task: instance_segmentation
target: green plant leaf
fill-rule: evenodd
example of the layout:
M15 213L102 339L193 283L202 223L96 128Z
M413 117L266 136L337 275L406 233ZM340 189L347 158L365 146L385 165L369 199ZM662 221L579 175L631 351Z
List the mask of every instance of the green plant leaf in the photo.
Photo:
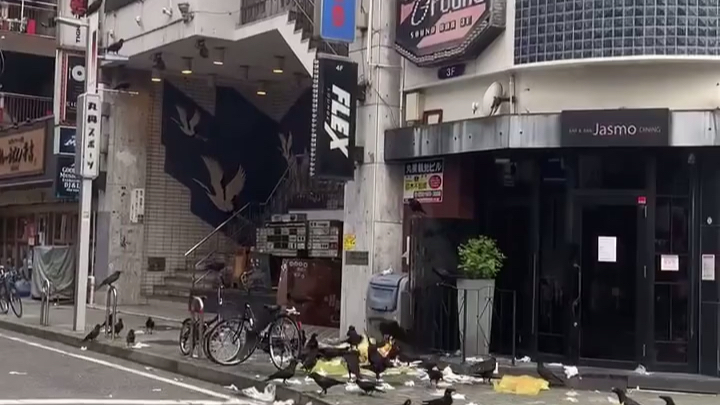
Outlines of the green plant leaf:
M505 256L498 248L495 240L483 235L472 238L458 247L459 263L459 267L465 277L471 279L494 279L502 268Z

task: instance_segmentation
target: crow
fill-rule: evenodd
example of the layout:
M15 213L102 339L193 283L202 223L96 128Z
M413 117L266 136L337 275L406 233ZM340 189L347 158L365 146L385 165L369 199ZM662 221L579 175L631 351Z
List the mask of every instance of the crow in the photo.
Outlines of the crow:
M343 343L347 343L349 344L351 348L356 348L357 350L357 346L362 342L363 338L362 336L357 333L355 327L351 325L351 326L348 327L348 330L346 334L347 338L343 341Z
M348 350L330 347L318 348L319 355L322 359L327 360L331 360L338 357L342 357Z
M133 346L135 343L135 331L132 329L130 329L127 334L126 338L126 342L128 346Z
M545 367L544 363L539 361L537 364L537 371L540 377L548 381L550 387L561 387L565 386L565 382L562 378L558 376L546 367Z
M666 405L675 405L674 399L672 397L668 396L659 396L660 399L664 400Z
M119 318L117 323L114 325L114 329L115 335L119 335L122 330L123 330L124 326L122 318Z
M446 388L443 397L426 401L423 401L422 404L429 405L452 405L453 401L452 394L455 390L451 388Z
M311 372L316 365L318 360L319 353L317 349L310 349L305 355L302 363L302 367L307 373Z
M309 375L321 389L321 394L327 394L327 390L333 386L344 385L344 383L338 380L329 377L323 376L315 372L314 372Z
M147 321L146 319L145 327L148 334L152 334L154 330L155 327L155 323L152 317L148 317Z
M410 198L408 202L410 208L413 213L415 213L426 214L420 202L414 198Z
M91 15L99 11L103 3L103 0L96 0L88 6L84 13L81 17L86 17Z
M612 392L616 394L621 405L640 405L640 404L631 398L628 397L625 390L621 388L612 388Z
M109 286L116 282L119 278L122 272L123 271L116 271L106 278L98 285L95 288L96 291L103 287L104 286L108 285Z
M490 357L490 358L474 364L469 368L469 374L475 376L481 377L484 381L489 382L492 378L494 374L497 365L497 361L495 357Z
M361 378L360 372L360 368L359 353L356 351L349 351L343 355L343 359L346 364L348 371L348 379L351 380L354 374L357 380Z
M356 383L361 390L362 390L364 394L369 395L370 395L374 392L384 392L377 384L376 382L367 381L357 379Z
M106 330L109 331L109 325L113 325L114 323L113 315L111 313L109 316L108 314L108 319L105 320L101 326L102 327L106 327Z
M316 334L318 333L312 333L309 340L307 342L305 346L306 349L310 350L319 348L319 344L317 340L318 335Z
M113 53L117 54L124 44L124 39L120 39L120 40L114 43L107 46L106 48L106 52L109 53Z
M102 325L98 324L96 324L92 330L86 335L82 341L82 342L86 342L93 341L99 336Z
M287 367L276 372L272 374L265 379L266 383L268 381L279 379L286 385L288 379L294 377L298 361L297 359L292 359Z
M440 371L436 369L432 369L427 371L427 373L430 379L431 384L432 383L434 382L437 387L438 382L443 379L443 372Z
M367 353L369 364L366 368L374 372L377 379L380 379L380 375L388 368L390 367L389 360L381 355L378 351L376 345L372 343L368 345L368 349Z
M409 399L408 399L402 404L405 405L411 405L412 403L413 402Z

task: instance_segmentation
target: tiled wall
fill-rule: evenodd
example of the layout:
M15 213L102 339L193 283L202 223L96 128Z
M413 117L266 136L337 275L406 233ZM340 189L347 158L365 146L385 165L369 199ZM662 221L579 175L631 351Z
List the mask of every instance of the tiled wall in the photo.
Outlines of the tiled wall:
M159 84L152 87L152 108L148 146L148 153L145 218L145 249L143 293L151 294L153 285L162 283L163 277L186 267L184 253L211 231L211 227L190 212L190 193L188 189L164 171L165 151L161 141L163 87ZM255 89L240 83L218 83L218 85L232 86L245 95L267 114L279 120L292 105L301 93L301 88L289 83L282 88L272 87L266 97L258 98L255 94ZM201 106L211 113L215 112L215 88L205 79L190 79L177 77L169 79L171 83L191 97ZM165 257L166 272L147 272L148 258Z
M720 0L516 0L514 58L516 64L521 64L550 61L638 55L718 55L718 30L720 7Z

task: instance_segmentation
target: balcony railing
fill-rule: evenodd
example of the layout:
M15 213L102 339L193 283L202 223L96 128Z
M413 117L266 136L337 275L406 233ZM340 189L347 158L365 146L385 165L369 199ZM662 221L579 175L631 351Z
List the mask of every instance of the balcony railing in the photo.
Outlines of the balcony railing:
M27 0L2 0L0 3L0 31L7 31L52 38L56 37L56 25L54 19L57 14L57 5L53 3Z
M0 123L4 126L29 120L45 117L53 114L53 99L49 97L32 96L12 93L0 92Z
M281 14L290 10L293 4L293 0L241 0L240 21L240 25L251 23L257 21L276 15Z

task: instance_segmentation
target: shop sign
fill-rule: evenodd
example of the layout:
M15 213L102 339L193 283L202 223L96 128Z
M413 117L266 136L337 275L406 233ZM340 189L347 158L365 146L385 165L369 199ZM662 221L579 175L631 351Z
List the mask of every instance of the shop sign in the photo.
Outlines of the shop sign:
M59 134L57 152L58 154L69 155L74 155L76 150L76 127L59 127Z
M418 66L431 66L441 64L451 60L477 57L504 29L506 17L505 2L496 0L397 0L396 50Z
M443 177L444 163L443 159L434 159L434 160L406 163L405 168L404 180L403 184L404 188L403 196L404 200L414 199L421 203L439 203L443 201L443 193L444 179Z
M311 177L323 179L344 180L352 180L354 176L354 161L351 152L355 145L355 136L357 113L356 105L357 97L357 83L358 65L348 59L322 56L315 60L314 68L310 170Z
M64 62L65 68L63 82L63 95L61 109L62 122L75 122L77 118L78 104L78 97L84 92L86 72L85 69L85 56L69 55L66 54Z
M78 113L79 118L77 122L77 128L82 140L81 148L76 148L76 171L79 177L93 179L99 175L99 145L101 114L101 99L99 94L82 94L79 100L82 109Z
M23 176L43 174L44 172L46 127L44 127L25 132L4 136L0 138L0 178L10 178Z
M315 21L320 21L316 34L322 39L335 42L348 43L352 43L355 41L356 25L356 0L320 0L315 2Z
M561 111L561 144L566 147L625 146L669 146L670 118L670 113L668 109L620 109L616 110L581 110Z
M75 199L78 197L80 190L80 179L75 172L75 161L73 157L67 156L57 156L57 166L55 182L55 194L57 198L71 199Z

